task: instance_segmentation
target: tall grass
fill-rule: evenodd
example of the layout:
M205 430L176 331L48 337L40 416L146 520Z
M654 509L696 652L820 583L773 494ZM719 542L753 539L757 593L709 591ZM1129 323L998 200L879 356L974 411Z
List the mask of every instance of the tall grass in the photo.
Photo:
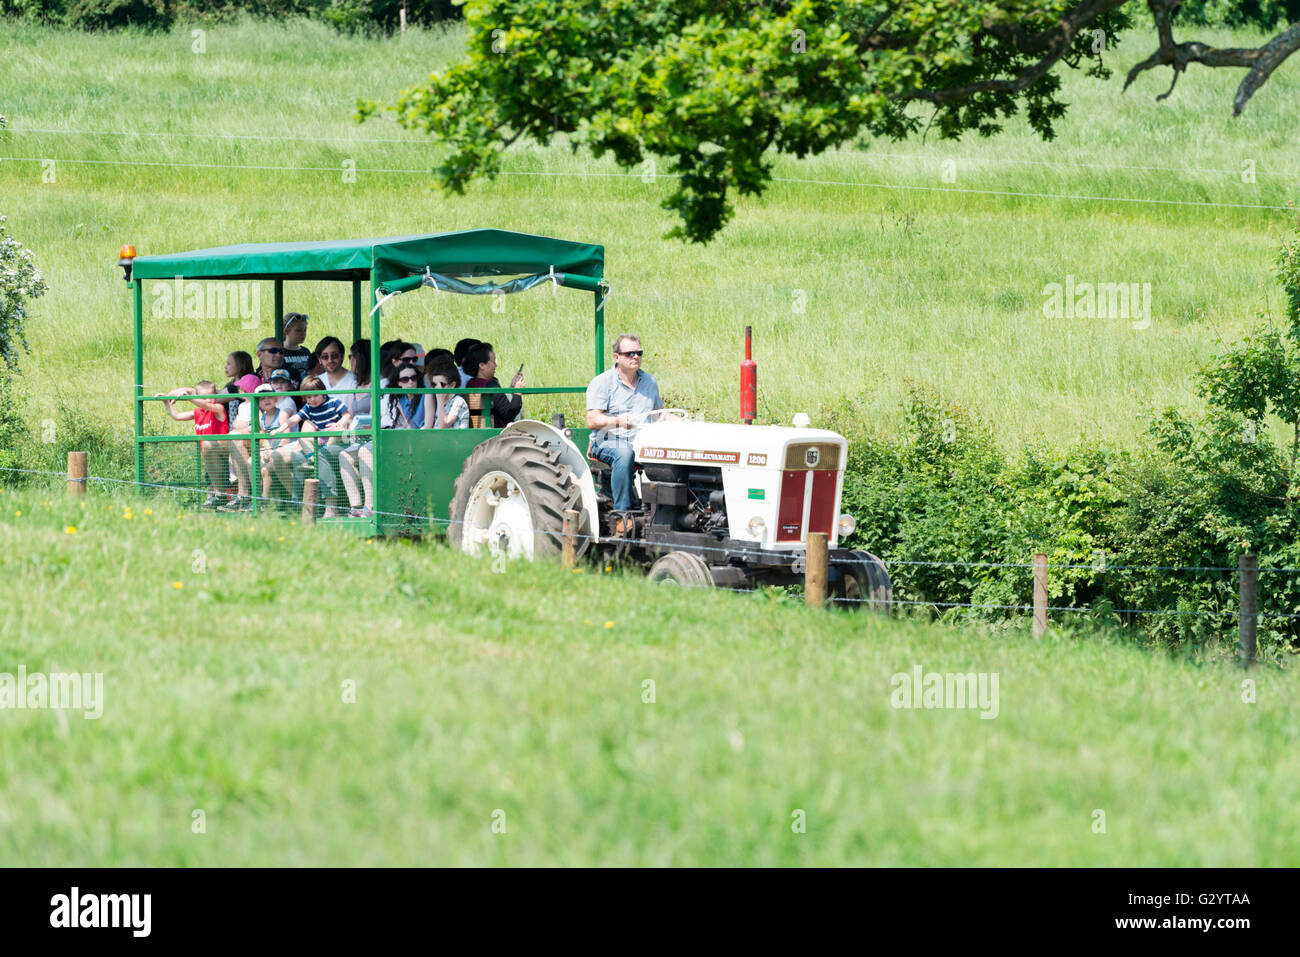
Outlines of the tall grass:
M1295 674L1264 667L1251 673L1252 699L1236 666L1156 655L1112 640L1052 632L1042 641L1012 630L998 635L771 604L761 595L667 593L637 577L567 572L555 565L510 566L505 578L430 544L367 542L270 518L256 531L238 519L178 512L163 499L115 498L97 488L85 507L67 503L60 490L0 491L0 673L98 672L104 675L103 717L91 721L74 712L0 710L0 861L10 865L985 865L1280 866L1300 864L1296 801L1300 796L1300 703ZM978 710L898 710L891 705L893 675L923 671L999 674L998 715L982 720Z
M1118 84L1065 77L1070 110L1054 143L1039 142L1020 122L990 141L882 143L777 165L778 181L761 200L740 200L734 224L703 249L661 239L673 220L658 204L670 188L665 178L589 175L617 170L562 145L515 149L505 162L512 175L475 185L465 197L436 195L426 187L437 149L423 137L378 120L359 127L350 120L358 97L388 101L458 55L462 33L416 30L391 41L342 36L317 23L244 23L206 28L203 54L187 27L165 35L83 34L0 23L0 88L12 128L0 134L0 193L14 233L33 247L53 289L34 309L25 412L34 423L52 417L62 399L108 430L130 423L130 297L114 265L118 245L130 241L145 255L236 242L372 236L492 226L604 243L614 292L608 307L609 330L639 329L668 399L712 416L734 418L741 329L754 325L761 373L760 412L771 421L825 409L846 395L866 391L872 423L893 425L908 382L932 385L996 423L1001 443L1097 437L1129 444L1149 407L1192 403L1188 374L1220 336L1233 337L1280 302L1267 273L1272 253L1294 218L1290 213L1239 206L1287 204L1297 172L1287 107L1297 92L1292 69L1280 70L1239 119L1229 117L1236 71L1191 70L1168 101L1153 101L1169 78L1152 71L1122 96ZM590 300L539 290L511 299L503 317L481 302L420 292L394 302L385 330L435 347L472 333L495 342L505 368L527 359L529 384L582 384L590 374ZM149 321L145 387L154 391L218 374L226 350L251 347L263 330L242 330L237 322ZM1151 283L1152 324L1144 329L1125 319L1047 319L1043 288L1070 275L1081 281ZM290 285L287 306L313 315L312 336L350 333L347 291L321 284ZM1134 33L1111 55L1118 74L1145 52L1150 38ZM1121 202L1123 198L1226 204L1198 206ZM55 159L55 183L42 182L43 158ZM270 329L270 286L263 290L264 327ZM345 182L344 162L356 164L356 183ZM1255 183L1243 182L1244 162L1254 164Z

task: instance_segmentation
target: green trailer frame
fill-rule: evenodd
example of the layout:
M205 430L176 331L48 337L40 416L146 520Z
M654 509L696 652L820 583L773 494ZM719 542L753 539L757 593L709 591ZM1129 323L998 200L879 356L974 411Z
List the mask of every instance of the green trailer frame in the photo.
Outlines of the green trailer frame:
M145 486L144 452L150 443L199 442L198 436L152 435L145 432L144 405L161 399L144 393L144 282L273 280L274 336L283 338L284 282L312 281L347 282L352 286L352 340L363 337L362 284L368 282L371 350L370 407L378 413L382 396L393 394L489 394L500 392L535 395L585 392L585 386L514 389L380 389L381 304L391 297L427 286L459 293L509 293L552 284L592 293L594 306L594 369L597 374L605 369L604 305L609 289L603 277L604 246L494 229L473 230L373 239L236 245L134 259L129 272L134 302L134 419L136 483ZM368 534L423 533L446 525L455 479L474 446L501 431L495 428L445 429L380 429L378 414L372 414L370 427L345 433L372 442L374 469L374 518L328 520ZM249 469L254 515L261 508L260 468ZM252 462L258 462L259 418L253 415L251 436L226 439L252 441ZM343 432L296 432L283 434L294 438L342 436ZM584 422L572 430L575 443L584 449L588 434ZM320 394L302 390L288 395Z

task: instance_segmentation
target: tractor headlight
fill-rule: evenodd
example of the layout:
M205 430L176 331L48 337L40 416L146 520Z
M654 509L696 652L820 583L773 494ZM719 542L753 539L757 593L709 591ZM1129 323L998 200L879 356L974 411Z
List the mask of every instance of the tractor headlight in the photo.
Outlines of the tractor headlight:
M840 514L838 521L838 533L841 538L849 536L853 533L856 528L856 521L850 514Z
M762 538L765 530L765 520L760 516L753 516L746 525L750 534L756 538Z

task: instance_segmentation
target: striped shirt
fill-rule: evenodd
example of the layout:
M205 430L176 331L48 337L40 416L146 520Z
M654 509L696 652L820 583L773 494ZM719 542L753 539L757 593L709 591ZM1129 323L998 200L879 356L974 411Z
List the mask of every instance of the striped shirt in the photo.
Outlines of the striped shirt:
M348 410L341 400L330 396L327 400L316 407L307 402L299 412L299 416L310 420L318 430L328 431Z

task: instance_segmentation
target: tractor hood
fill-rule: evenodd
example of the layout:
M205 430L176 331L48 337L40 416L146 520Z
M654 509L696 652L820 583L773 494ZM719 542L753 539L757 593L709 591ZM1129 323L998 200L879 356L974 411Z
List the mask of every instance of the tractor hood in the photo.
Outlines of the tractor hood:
M633 444L637 461L704 466L791 469L842 469L847 441L835 432L821 429L682 421L665 421L644 426L635 433Z

